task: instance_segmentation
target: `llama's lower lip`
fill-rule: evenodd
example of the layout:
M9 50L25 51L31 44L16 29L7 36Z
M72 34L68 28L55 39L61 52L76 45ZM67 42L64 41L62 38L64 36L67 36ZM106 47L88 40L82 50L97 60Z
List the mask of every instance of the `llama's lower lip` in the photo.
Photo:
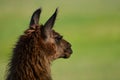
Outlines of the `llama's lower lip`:
M70 54L66 54L62 57L64 58L68 58L72 55Z
M65 53L58 58L68 58L72 55L69 53Z

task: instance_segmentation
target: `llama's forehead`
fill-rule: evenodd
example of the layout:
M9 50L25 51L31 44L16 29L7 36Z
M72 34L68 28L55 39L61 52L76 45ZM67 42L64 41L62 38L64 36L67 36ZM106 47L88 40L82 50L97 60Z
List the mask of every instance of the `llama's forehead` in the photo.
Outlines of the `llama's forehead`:
M43 25L33 24L35 25L30 26L29 30L30 29L37 30L35 29L41 28L39 27Z
M57 36L61 36L59 33L54 30L52 30L53 35L56 37Z

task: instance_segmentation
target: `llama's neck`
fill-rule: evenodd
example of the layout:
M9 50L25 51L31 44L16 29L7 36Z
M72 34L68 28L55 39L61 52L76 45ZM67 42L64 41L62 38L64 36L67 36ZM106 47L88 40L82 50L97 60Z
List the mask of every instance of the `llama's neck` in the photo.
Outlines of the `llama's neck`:
M10 64L10 70L9 70L10 72L8 77L7 80L52 80L51 77L50 62L48 58L47 60L47 57L42 54L45 54L45 52L37 48L39 46L33 46L35 45L28 43L28 45L26 41L26 43L20 41L20 43L19 41L15 49L14 48L14 52L11 63Z

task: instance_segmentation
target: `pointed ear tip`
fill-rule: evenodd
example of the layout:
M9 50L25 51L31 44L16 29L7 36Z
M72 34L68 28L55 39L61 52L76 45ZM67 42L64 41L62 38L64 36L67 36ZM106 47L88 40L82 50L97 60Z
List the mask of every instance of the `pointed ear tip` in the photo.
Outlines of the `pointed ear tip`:
M55 12L58 13L58 9L57 7Z
M36 11L40 13L42 10L41 8L38 8Z

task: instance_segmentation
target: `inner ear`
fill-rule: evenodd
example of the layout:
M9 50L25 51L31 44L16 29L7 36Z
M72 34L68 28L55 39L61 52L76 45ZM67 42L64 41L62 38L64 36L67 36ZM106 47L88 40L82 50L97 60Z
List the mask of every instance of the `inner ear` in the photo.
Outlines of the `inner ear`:
M42 29L42 35L44 35L44 38L49 38L52 31L53 26L54 26L57 14L57 8L53 15L49 18L45 24L41 29Z
M54 25L56 19L57 13L58 10L56 8L56 10L52 16L48 19L44 26L46 29L52 29Z
M39 20L41 11L41 8L40 8L36 10L33 14L31 18L30 24L30 28L34 25L38 25L39 24Z

